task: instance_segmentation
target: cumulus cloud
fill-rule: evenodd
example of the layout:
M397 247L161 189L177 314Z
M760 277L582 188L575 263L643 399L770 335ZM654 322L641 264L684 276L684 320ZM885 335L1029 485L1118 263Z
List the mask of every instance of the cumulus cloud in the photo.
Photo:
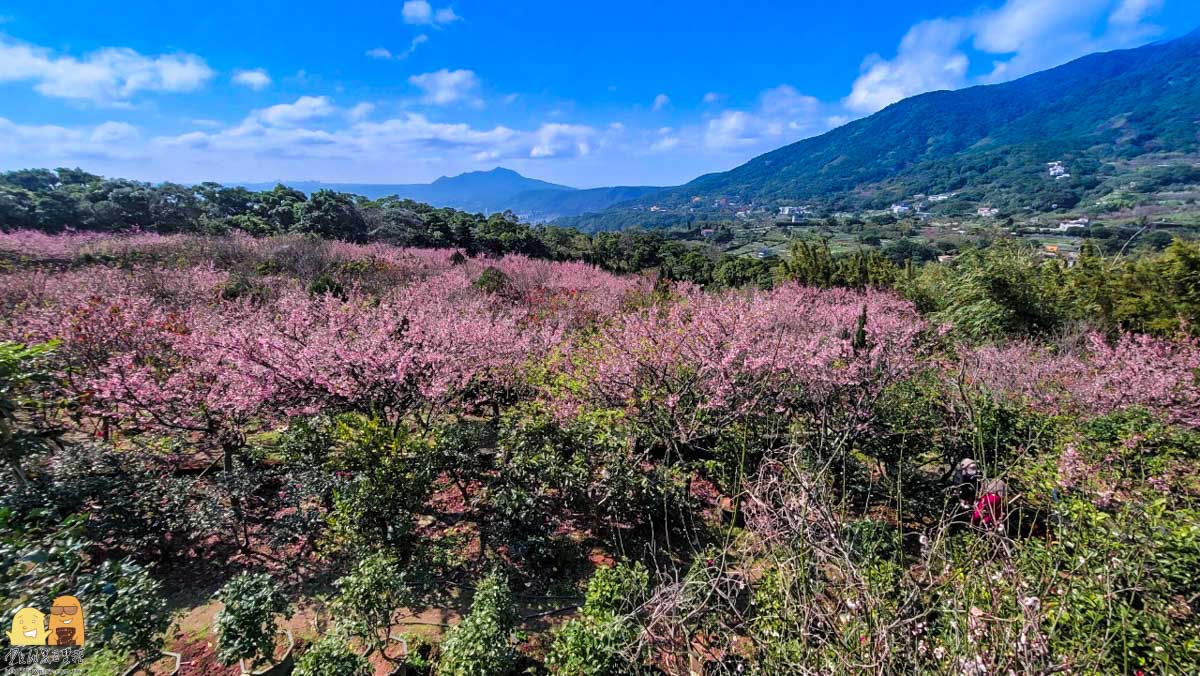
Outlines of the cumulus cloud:
M1133 46L1162 31L1147 20L1162 7L1162 0L1072 0L1068 2L1049 2L1045 0L1008 0L998 8L969 16L940 18L919 23L909 28L891 60L874 53L864 60L861 73L843 103L850 110L860 114L871 113L908 96L939 89L951 89L970 84L1003 82L1064 63L1087 53ZM973 78L969 73L973 70L965 48L969 45L989 59L984 74Z
M377 47L367 51L366 56L376 59L385 60L401 60L405 59L413 54L419 46L429 41L428 35L422 34L416 36L412 39L408 48L402 52L394 53L383 47Z
M423 91L422 102L435 105L446 105L460 102L479 103L476 93L480 86L480 82L474 71L461 69L455 70L442 69L437 71L411 76L409 82Z
M223 157L246 157L249 164L275 158L300 159L314 161L333 159L343 163L372 163L385 166L399 156L411 161L426 158L442 163L468 164L489 161L542 160L588 156L599 131L585 125L548 123L529 130L519 130L500 125L485 130L463 123L436 122L422 114L412 113L377 122L356 120L344 127L328 129L294 125L271 125L263 123L261 111L255 111L241 123L215 132L196 131L151 139L150 145L159 152L169 148L176 156L206 158L217 152Z
M723 100L724 96L716 92L708 92L702 97L702 102L706 104L714 104L719 102Z
M200 56L184 53L148 56L127 48L104 48L80 58L55 54L41 47L16 42L0 35L0 82L32 81L34 89L45 96L89 101L100 104L122 104L139 92L186 92L198 89L211 79L214 73Z
M360 121L370 116L375 111L375 105L368 102L361 102L350 109L347 113L347 117L354 121Z
M21 125L0 116L0 158L27 163L31 157L38 160L32 164L43 166L56 166L64 162L77 164L85 160L119 160L134 159L144 155L139 130L130 124L114 121L108 121L92 127L67 127L55 125Z
M544 124L532 134L533 142L527 156L534 159L585 156L591 151L589 141L595 132L590 126L556 123Z
M462 20L451 7L447 7L436 9L426 0L407 0L402 7L402 17L406 23L416 25L443 25Z
M234 83L251 88L256 91L261 90L270 85L272 81L267 72L261 68L246 70L238 70L234 72L232 79Z
M1109 17L1109 23L1116 26L1134 26L1139 24L1149 15L1162 9L1163 0L1123 0Z
M681 142L681 138L673 132L676 131L669 127L662 127L657 132L658 138L654 140L650 147L652 152L663 152L672 150L679 146Z
M89 136L90 141L101 144L122 143L136 141L140 136L138 129L132 125L124 122L109 121L96 126L91 132Z
M756 108L748 110L724 110L708 121L703 130L702 139L704 146L711 150L722 151L732 151L742 149L763 149L794 141L825 130L827 126L824 105L814 97L802 94L792 86L784 84L760 92Z
M248 120L274 127L291 127L318 118L329 116L336 110L329 98L324 96L301 96L293 103L277 104L267 108L253 111Z
M969 64L967 56L958 48L965 35L966 27L963 21L936 19L916 24L904 35L894 59L886 60L877 54L870 55L864 62L860 76L855 80L850 95L843 101L847 107L856 112L873 112L912 95L933 90L958 88L964 83Z
M660 93L655 98L653 102L652 109L655 111L660 111L670 105L671 101L669 97L666 94Z

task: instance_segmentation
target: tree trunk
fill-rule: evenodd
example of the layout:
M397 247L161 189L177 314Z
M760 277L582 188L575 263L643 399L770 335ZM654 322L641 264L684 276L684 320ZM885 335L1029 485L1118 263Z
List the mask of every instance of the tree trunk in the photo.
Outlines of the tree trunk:
M18 461L14 458L10 458L8 461L12 472L16 481L21 488L27 488L29 484L27 475L25 474Z

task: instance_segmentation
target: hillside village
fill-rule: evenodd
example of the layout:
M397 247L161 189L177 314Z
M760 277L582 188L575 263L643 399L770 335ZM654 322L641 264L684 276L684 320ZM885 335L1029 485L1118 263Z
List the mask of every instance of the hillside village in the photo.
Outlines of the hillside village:
M1200 180L1186 185L1171 184L1166 190L1153 189L1141 175L1158 172L1180 172L1200 175L1200 158L1184 157L1111 168L1098 193L1067 207L1050 202L1048 210L1001 208L973 190L910 194L881 208L836 211L816 201L794 203L756 202L732 196L693 196L685 207L672 208L664 204L636 207L661 217L672 216L703 224L696 231L696 239L731 253L764 258L785 255L791 241L798 238L815 237L828 240L834 252L868 248L886 249L903 241L930 249L924 259L951 260L962 245L988 240L1004 233L1035 243L1046 257L1058 257L1072 263L1084 238L1111 240L1114 253L1136 235L1133 245L1161 249L1174 236L1194 237L1200 234ZM1072 170L1069 159L1046 161L1038 171L1046 185L1067 186L1090 175Z

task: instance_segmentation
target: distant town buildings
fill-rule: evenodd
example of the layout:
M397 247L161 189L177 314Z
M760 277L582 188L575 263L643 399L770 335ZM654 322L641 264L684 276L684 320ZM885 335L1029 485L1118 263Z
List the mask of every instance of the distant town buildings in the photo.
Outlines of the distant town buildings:
M910 213L913 210L911 206L904 204L893 204L890 208L891 213L896 216L898 216Z
M990 207L978 207L977 212L978 216L985 218L994 218L999 215L1000 210L998 208Z
M1064 165L1063 161L1055 161L1051 162L1048 162L1047 165L1049 176L1057 180L1068 178L1071 176L1067 169Z
M1066 231L1072 228L1087 227L1090 223L1090 219L1086 217L1074 219L1060 222L1058 225L1057 230L1062 231Z
M782 216L794 216L798 215L802 216L810 214L811 207L806 205L807 206L785 206L779 207L779 214Z
M931 195L927 198L929 202L934 203L943 202L948 200L953 197L956 193L945 193L939 194Z

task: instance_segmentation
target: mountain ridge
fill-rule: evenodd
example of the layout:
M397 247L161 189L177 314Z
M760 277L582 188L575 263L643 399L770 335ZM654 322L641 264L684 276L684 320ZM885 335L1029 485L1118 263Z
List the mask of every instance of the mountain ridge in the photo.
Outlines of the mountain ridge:
M924 93L896 102L875 113L816 136L764 153L731 170L703 175L679 187L610 207L609 213L656 206L677 209L722 198L761 206L813 201L831 209L883 208L912 194L975 190L985 200L1017 208L1062 203L1051 193L1064 191L1082 177L1046 186L1044 163L1060 160L1076 164L1084 175L1098 163L1156 152L1192 152L1200 150L1200 122L1194 116L1200 98L1200 28L1180 38L1135 48L1090 54L1057 67L1003 83Z
M394 196L465 211L491 213L509 210L529 220L538 222L600 210L619 202L632 200L663 188L650 186L622 186L582 189L527 177L503 166L491 170L467 172L454 176L442 176L429 183L405 184L339 183L315 181L287 181L233 184L253 190L269 189L279 182L306 193L327 189L355 194L372 199Z

